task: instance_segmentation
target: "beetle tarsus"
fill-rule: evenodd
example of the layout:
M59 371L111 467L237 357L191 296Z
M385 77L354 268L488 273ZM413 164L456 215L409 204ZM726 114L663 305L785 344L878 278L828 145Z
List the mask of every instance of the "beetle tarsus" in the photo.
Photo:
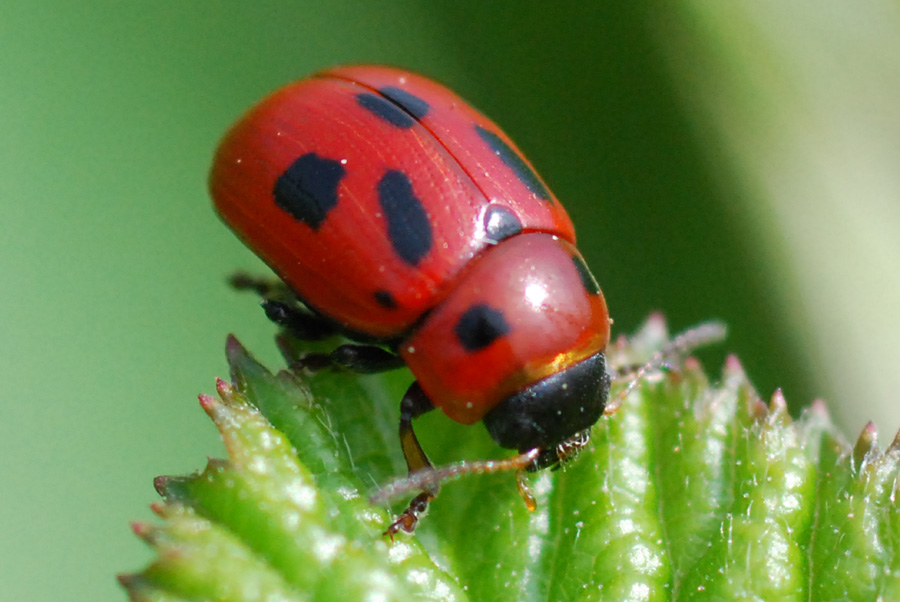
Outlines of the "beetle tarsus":
M380 347L369 345L347 344L338 347L329 355L332 362L350 371L363 374L373 374L400 368L405 366L404 360L397 355Z
M420 519L427 511L429 503L436 497L437 489L430 491L424 491L412 499L407 507L386 530L382 535L388 535L393 539L393 535L401 531L409 534L413 533Z

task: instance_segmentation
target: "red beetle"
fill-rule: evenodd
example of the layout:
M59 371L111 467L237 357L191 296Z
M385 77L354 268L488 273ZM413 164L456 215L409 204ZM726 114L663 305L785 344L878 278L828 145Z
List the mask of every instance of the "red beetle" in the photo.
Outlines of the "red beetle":
M226 223L271 267L303 303L302 309L270 299L264 304L270 317L304 338L337 331L363 344L343 345L329 355L332 362L363 373L408 366L416 379L401 401L400 441L411 474L432 467L413 433L412 420L435 407L463 425L482 421L497 444L524 454L504 468L526 465L530 471L556 465L582 447L607 404L610 378L604 351L610 339L610 321L604 295L575 246L574 228L566 212L510 139L492 122L446 88L421 76L386 67L361 66L330 69L277 91L248 112L228 133L215 156L210 185L216 208ZM387 532L411 531L439 487L429 481Z

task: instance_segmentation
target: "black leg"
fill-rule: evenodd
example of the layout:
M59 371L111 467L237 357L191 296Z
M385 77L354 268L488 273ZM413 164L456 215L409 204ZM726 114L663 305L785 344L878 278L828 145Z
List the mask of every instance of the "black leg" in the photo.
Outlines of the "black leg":
M281 280L276 277L265 278L253 276L242 272L239 272L232 275L229 280L230 285L237 290L247 290L252 291L263 298L286 298L291 296L291 292L288 288Z
M432 465L418 441L412 426L412 420L434 409L433 404L416 381L410 387L405 394L401 402L401 411L399 431L401 446L410 474L420 470L432 468ZM427 510L428 505L437 495L440 489L439 485L435 484L422 492L412 499L407 507L388 528L384 533L391 536L401 530L411 534L415 529L420 516Z
M294 293L279 278L261 278L242 273L236 273L230 279L230 284L237 290L253 291L262 298L261 304L268 318L273 322L289 331L294 337L301 340L314 341L323 339L337 334L337 327L329 321L309 311L298 302Z
M338 347L330 353L314 353L305 355L298 363L298 367L315 371L334 366L339 366L352 372L362 374L371 374L383 372L403 367L405 364L399 356L380 347L370 345L346 344Z
M332 362L348 370L359 373L368 374L382 372L403 367L405 364L401 357L380 347L370 345L346 344L338 347L329 355Z
M312 341L320 340L337 334L337 329L334 324L304 309L293 303L269 299L263 299L262 306L268 318L273 322L285 328L296 338L301 340Z
M262 297L262 306L267 316L271 321L287 330L294 338L306 341L317 341L339 334L339 327L333 322L313 313L301 305L297 298L284 283L277 279L265 279L242 274L237 274L231 277L231 285L238 290L249 290L255 292ZM377 346L360 344L346 344L338 347L331 353L319 353L307 354L299 361L289 359L294 367L316 370L336 365L356 373L369 374L400 368L405 365L402 359L396 354Z

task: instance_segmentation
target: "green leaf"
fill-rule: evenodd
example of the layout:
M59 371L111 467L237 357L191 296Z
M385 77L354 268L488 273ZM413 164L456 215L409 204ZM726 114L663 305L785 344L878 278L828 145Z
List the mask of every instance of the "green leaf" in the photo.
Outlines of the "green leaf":
M140 600L750 600L891 600L900 597L900 512L897 502L899 442L879 452L873 427L866 428L853 449L837 434L820 402L792 421L780 392L767 405L757 396L737 360L729 358L720 384L713 386L695 359L652 375L628 395L617 414L599 421L587 451L561 471L540 473L531 479L539 508L530 513L519 498L512 474L499 474L465 478L445 486L414 537L381 535L391 518L386 509L369 505L368 494L404 468L397 438L398 402L410 375L360 377L336 370L270 373L231 338L226 348L233 383L217 382L218 399L201 395L201 404L223 436L229 459L210 461L204 471L187 477L159 477L155 483L164 501L153 506L163 525L136 524L135 532L156 551L157 559L140 573L119 577L133 599ZM464 427L430 414L416 424L423 444L438 462L502 456L480 427ZM654 316L634 339L618 341L608 352L618 366L643 360L668 339L662 319ZM283 337L278 340L290 362L311 347Z

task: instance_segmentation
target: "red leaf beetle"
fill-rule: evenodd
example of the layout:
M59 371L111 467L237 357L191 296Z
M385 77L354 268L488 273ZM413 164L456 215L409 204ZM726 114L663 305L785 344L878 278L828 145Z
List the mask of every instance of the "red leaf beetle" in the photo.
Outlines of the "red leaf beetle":
M301 337L315 338L338 331L361 344L342 345L329 355L330 362L363 373L408 366L416 379L401 401L400 443L411 474L432 468L411 427L414 418L436 408L463 425L482 421L499 446L518 450L521 455L509 461L481 463L472 471L519 468L520 490L525 494L522 467L531 471L555 466L582 448L609 401L610 373L604 352L610 339L610 321L604 295L575 246L575 232L567 213L517 148L497 126L449 90L427 78L379 65L330 69L279 90L254 107L233 126L218 148L210 176L211 193L219 215L274 271L304 304L303 309L270 299L263 302L269 316ZM414 486L422 490L386 532L412 531L438 489L436 477Z

